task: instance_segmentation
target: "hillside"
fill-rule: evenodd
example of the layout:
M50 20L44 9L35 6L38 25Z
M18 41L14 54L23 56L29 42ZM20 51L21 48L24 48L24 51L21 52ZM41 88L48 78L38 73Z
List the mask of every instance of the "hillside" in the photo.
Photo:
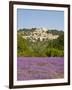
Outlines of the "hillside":
M19 36L20 35L25 39L27 39L33 42L40 41L46 41L56 39L60 36L58 35L62 35L63 33L63 31L51 30L49 30L45 28L33 28L31 29L23 29L18 31Z
M54 35L63 35L65 33L61 30L62 31L54 30L48 30L48 33L50 33Z
M22 29L17 31L17 55L19 56L23 56L27 57L25 56L30 57L52 57L50 56L55 57L63 57L64 55L64 33L65 32L61 31L56 30L56 31L51 30L51 31L47 29L43 28L38 29L40 28L33 28L31 29Z

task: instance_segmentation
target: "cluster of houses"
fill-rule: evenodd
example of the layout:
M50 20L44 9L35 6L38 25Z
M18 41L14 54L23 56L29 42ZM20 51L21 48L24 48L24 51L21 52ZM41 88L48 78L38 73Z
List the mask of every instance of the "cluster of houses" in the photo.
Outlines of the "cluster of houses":
M32 41L32 42L41 41L51 40L56 39L60 36L58 35L54 35L50 33L48 33L48 29L46 28L38 28L32 32L28 35L25 35L21 36L25 39L28 39Z

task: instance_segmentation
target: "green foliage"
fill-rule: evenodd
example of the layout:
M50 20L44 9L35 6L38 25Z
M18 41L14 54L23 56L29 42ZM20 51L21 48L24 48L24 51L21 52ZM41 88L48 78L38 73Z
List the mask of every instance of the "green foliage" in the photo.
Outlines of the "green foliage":
M48 48L46 52L46 55L50 57L52 56L53 57L60 57L64 56L64 54L63 50L59 50L54 48Z
M63 32L59 35L58 39L45 41L38 41L34 42L34 43L29 40L24 39L21 34L17 34L17 55L19 56L32 57L63 57L64 55L64 36ZM21 31L17 31L21 33L23 31L19 30ZM35 29L34 27L33 30Z
M20 51L27 50L28 49L26 40L24 39L20 36L18 36L17 39L17 49Z
M63 31L53 30L48 30L48 33L50 33L54 35L63 35L65 33Z

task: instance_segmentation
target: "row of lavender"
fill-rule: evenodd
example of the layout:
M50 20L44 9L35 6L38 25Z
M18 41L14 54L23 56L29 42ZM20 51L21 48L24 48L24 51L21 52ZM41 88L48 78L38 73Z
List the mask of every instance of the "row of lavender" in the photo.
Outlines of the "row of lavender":
M18 57L17 60L17 80L30 80L45 79L56 79L59 78L57 79L62 78L64 77L64 57Z

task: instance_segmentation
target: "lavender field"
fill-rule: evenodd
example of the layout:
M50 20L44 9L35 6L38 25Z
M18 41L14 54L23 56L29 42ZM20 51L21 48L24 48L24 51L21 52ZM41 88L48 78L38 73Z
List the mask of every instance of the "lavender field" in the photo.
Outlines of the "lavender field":
M18 57L17 60L17 80L30 80L45 79L58 79L56 78L60 79L58 78L64 78L64 57Z

